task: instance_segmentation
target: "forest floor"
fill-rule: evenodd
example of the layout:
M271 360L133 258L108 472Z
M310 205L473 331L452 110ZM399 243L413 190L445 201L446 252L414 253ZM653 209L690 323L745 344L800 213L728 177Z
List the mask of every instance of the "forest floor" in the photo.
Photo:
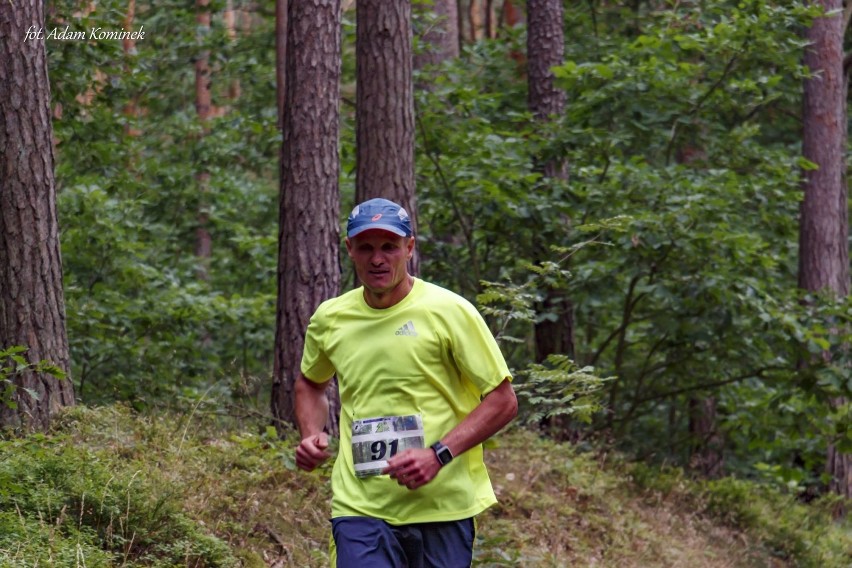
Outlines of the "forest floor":
M193 524L225 544L215 557L212 544L194 545L199 557L186 553L186 566L327 567L330 505L329 466L309 474L295 470L293 459L294 439L279 440L272 430L244 420L241 424L197 412L141 416L122 406L93 409L80 407L65 414L53 432L30 443L6 440L0 450L14 463L15 452L32 452L20 458L31 470L49 467L38 465L56 453L66 462L81 461L73 484L43 479L52 472L32 475L44 487L74 486L81 497L66 496L66 506L40 504L35 525L50 531L49 551L17 541L0 542L0 566L64 566L56 527L66 523L91 525L81 534L103 539L93 545L112 550L114 560L81 564L88 566L174 566L174 559L162 565L155 559L168 552L164 542L187 541L185 525L174 525L181 537L173 536L163 511L178 511ZM488 467L499 503L478 517L475 566L574 567L723 567L852 566L852 525L832 523L826 507L806 506L750 483L732 480L713 485L695 482L678 469L661 470L630 463L615 453L578 450L574 445L551 442L519 427L500 434L486 450ZM117 511L90 518L93 510L106 511L107 493L116 494ZM16 515L23 517L28 506L17 496ZM3 502L3 469L0 465L0 506ZM77 566L84 550L77 535ZM80 513L69 511L76 499L80 501ZM79 483L91 476L90 486Z

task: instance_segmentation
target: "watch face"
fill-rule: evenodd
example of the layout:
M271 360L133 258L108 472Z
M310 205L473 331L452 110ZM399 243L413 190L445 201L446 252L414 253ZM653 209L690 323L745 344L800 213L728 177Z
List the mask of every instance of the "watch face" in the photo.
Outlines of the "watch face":
M443 466L449 463L454 458L449 448L438 442L431 446L439 462Z

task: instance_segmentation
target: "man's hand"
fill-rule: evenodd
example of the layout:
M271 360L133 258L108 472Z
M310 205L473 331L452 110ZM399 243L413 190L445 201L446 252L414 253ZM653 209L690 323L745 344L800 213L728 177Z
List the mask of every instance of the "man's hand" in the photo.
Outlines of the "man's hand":
M422 448L420 449L408 449L396 455L388 460L388 466L381 472L389 475L400 484L411 490L419 488L434 479L440 470L441 466L432 448Z
M306 471L312 471L318 466L332 456L326 450L328 447L328 438L326 432L321 433L309 436L301 440L299 445L296 450L296 463L299 468Z

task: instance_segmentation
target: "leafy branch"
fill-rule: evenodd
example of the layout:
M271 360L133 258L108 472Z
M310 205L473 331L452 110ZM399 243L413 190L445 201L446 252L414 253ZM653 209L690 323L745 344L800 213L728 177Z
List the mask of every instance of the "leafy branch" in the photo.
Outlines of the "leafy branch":
M523 421L530 424L537 424L546 419L562 415L570 416L587 423L591 422L592 415L602 409L601 396L606 383L616 378L612 377L603 378L596 375L594 367L588 366L581 368L565 354L550 354L544 363L532 363L524 370L516 373L525 380L516 385L518 395L528 408ZM567 247L551 247L560 256L557 260L542 262L538 264L528 263L525 268L533 275L522 284L482 281L484 291L476 297L484 314L496 317L501 326L495 335L498 340L522 343L522 339L507 335L508 326L512 321L535 322L537 315L533 307L539 297L534 288L544 280L553 280L565 282L571 279L571 273L561 267L573 256L586 247L597 245L608 245L600 239L607 230L625 232L633 218L621 216L578 227L581 232L596 233L592 238Z
M534 322L536 314L532 307L538 297L534 290L535 286L548 279L554 279L558 281L568 281L571 277L571 273L561 267L582 249L592 246L606 246L610 244L601 240L606 230L625 232L629 224L633 219L628 216L617 216L594 223L578 226L577 230L587 233L596 232L593 237L567 247L551 246L552 251L562 256L555 260L542 262L538 264L526 263L525 268L535 275L522 284L482 281L483 292L477 295L477 300L484 314L495 317L499 323L499 328L495 336L499 340L520 343L521 339L506 335L506 330L513 320Z
M516 386L516 391L522 402L526 402L530 410L524 420L529 424L537 424L548 418L562 415L566 415L587 423L591 423L592 415L602 409L601 393L606 383L615 379L615 377L602 378L594 374L594 367L579 367L564 354L550 354L546 361L547 365L534 363L520 373L526 380Z
M41 398L41 394L36 390L18 385L14 382L14 378L26 372L45 373L63 381L66 377L66 373L58 366L45 360L34 363L29 362L24 355L28 349L22 346L13 346L0 350L0 383L3 387L0 391L0 404L13 410L17 408L16 393L20 388L38 402Z

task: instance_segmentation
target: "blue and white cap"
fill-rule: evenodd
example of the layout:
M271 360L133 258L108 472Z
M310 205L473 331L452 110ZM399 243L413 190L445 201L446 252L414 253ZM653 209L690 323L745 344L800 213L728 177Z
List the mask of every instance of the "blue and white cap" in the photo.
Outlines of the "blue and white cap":
M347 236L351 238L367 230L378 229L388 231L402 237L412 237L412 230L410 217L404 208L394 202L381 198L374 198L357 205L350 213L347 224Z

